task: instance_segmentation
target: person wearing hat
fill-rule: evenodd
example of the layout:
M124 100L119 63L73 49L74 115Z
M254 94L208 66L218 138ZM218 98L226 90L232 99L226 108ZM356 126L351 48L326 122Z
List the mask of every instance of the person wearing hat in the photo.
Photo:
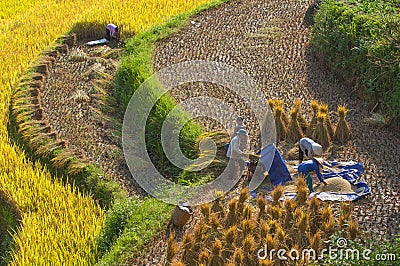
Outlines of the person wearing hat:
M243 171L245 168L245 163L244 159L248 154L244 152L241 148L244 144L246 147L247 137L247 131L244 129L240 129L236 132L236 136L234 136L230 142L227 152L226 156L232 160L235 164L238 163L240 171L240 175L242 175Z
M311 139L309 138L301 138L299 142L299 163L301 163L302 162L304 158L304 154L309 158L307 159L311 160L315 157L313 156L318 156L318 157L322 156L323 152L322 146Z
M320 171L320 168L323 168L323 159L318 157L314 157L313 159L305 161L298 166L298 172L299 176L302 175L306 180L307 185L310 192L314 192L312 178L310 173L315 172L319 180L325 185L327 185L326 181L324 181L324 179Z
M246 125L245 127L243 119L241 116L238 116L236 120L236 125L234 131L234 135L237 135L237 132L241 129L246 129Z
M233 137L237 135L237 132L241 129L247 130L246 129L246 127L243 122L245 121L243 119L240 115L236 120L236 126L234 130L234 135ZM247 134L244 141L241 141L240 146L239 145L240 150L245 150L247 147Z
M115 39L118 40L120 36L119 34L119 30L118 26L115 25L111 23L106 26L106 38L109 42L111 39Z

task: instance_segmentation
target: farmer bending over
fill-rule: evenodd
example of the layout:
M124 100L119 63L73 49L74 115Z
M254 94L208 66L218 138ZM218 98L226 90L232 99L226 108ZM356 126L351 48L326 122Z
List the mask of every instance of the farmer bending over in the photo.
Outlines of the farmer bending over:
M106 39L110 41L112 39L116 39L118 40L120 36L119 34L119 30L118 26L117 26L113 24L108 24L106 27Z
M299 142L299 164L303 161L304 155L305 153L309 160L311 160L315 157L313 156L322 156L323 152L322 146L311 139L309 138L301 138Z
M327 185L322 176L320 170L323 166L323 160L324 159L315 157L311 160L306 161L302 163L298 166L298 173L300 177L300 173L305 179L306 177L306 182L310 193L314 192L312 178L310 174L312 172L316 172L316 174L318 178L323 184Z
M244 144L246 147L247 135L247 131L244 129L240 129L232 139L228 148L227 154L226 156L230 158L233 162L235 164L232 166L235 166L237 162L239 164L240 172L240 177L243 173L244 168L245 170L245 163L244 158L249 155L247 154L240 149L240 147Z

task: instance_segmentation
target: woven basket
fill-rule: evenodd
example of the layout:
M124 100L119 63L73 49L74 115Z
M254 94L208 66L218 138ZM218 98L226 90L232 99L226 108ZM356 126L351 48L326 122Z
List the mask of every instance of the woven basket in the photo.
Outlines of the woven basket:
M189 207L187 206L181 206L177 205L173 211L171 217L172 223L177 226L182 227L186 224L193 214L193 210Z

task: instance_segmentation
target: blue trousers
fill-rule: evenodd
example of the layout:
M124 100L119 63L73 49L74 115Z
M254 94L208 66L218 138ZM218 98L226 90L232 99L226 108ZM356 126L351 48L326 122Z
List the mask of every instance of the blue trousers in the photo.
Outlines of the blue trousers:
M313 183L312 178L310 174L311 173L299 173L306 179L306 183L310 193L313 192L315 192L313 188Z

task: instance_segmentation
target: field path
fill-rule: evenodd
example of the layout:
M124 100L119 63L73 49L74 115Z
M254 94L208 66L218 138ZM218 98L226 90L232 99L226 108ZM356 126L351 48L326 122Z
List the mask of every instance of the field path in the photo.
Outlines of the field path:
M329 159L335 159L339 161L362 161L365 166L364 177L372 189L372 195L357 202L355 207L358 221L364 230L369 230L376 236L391 238L399 232L400 210L399 190L400 162L400 138L387 129L379 129L363 124L362 120L370 115L364 102L357 98L350 88L335 80L333 76L323 68L316 58L311 53L309 47L310 30L302 24L304 14L311 1L297 0L270 1L258 0L240 0L231 2L204 12L193 18L188 25L176 33L157 43L153 55L153 68L157 70L175 63L191 60L205 60L223 62L242 70L254 78L267 97L277 97L284 100L287 114L294 99L298 97L303 100L303 113L309 113L310 100L317 99L328 104L331 110L336 110L338 104L344 104L349 108L348 119L353 128L354 140L344 146L336 146L329 152L324 155ZM213 85L201 86L197 85L184 86L173 95L178 101L201 95L217 97L232 105L237 111L247 118L253 145L256 141L256 133L251 114L240 101L223 89ZM336 117L332 116L332 120L336 122Z

